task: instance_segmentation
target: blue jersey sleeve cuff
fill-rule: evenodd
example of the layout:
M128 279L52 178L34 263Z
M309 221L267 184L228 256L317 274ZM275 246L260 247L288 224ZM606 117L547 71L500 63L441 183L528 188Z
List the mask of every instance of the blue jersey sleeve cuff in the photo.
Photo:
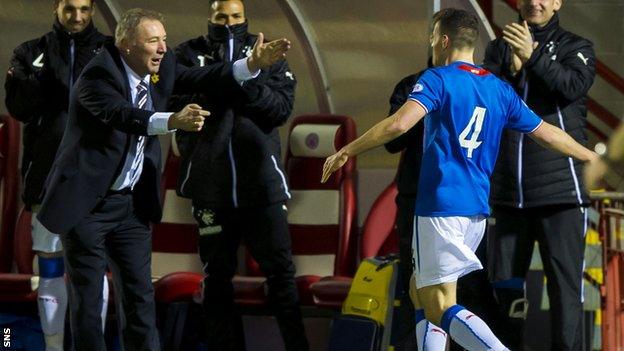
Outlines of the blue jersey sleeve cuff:
M420 101L425 99L418 99L410 95L409 99L417 103L423 107L423 108L426 112L427 115L429 113L431 109L422 101Z

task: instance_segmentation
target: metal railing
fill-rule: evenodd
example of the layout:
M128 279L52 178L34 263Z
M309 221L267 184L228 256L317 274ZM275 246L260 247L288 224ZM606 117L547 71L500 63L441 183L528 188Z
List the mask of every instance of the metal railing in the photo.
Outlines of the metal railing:
M602 319L601 334L603 351L614 351L624 349L624 193L609 192L591 194L594 209L598 212L599 218L597 228L602 245L603 263L603 283L600 287Z

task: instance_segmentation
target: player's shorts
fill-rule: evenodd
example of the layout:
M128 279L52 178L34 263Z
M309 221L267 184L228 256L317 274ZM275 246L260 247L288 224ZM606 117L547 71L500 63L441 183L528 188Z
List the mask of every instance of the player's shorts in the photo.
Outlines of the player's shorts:
M475 253L478 246L483 237L486 226L486 219L482 216L460 217L424 217L414 216L414 234L412 243L414 272L416 280L416 287L418 288L457 281L459 277L483 268Z
M32 234L32 239L33 243L32 247L33 251L38 251L42 252L49 253L59 252L63 250L62 245L60 238L60 235L51 232L41 224L37 218L37 213L34 208L33 210L31 222Z

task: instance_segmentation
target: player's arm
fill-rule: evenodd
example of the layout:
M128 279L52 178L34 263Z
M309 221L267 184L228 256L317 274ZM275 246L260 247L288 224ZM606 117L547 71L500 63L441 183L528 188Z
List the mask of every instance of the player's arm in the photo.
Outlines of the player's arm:
M31 67L32 55L29 55L29 49L33 48L27 44L23 44L15 49L9 65L5 83L6 95L5 101L7 109L13 117L25 123L32 121L39 116L44 109L42 97L42 89L40 81Z
M542 146L547 148L575 158L584 162L588 162L598 158L597 154L581 145L563 130L546 122L542 122L534 131L528 134L532 139Z
M416 75L411 75L403 79L396 85L392 94L389 100L390 108L388 116L390 116L397 112L405 103L408 99L409 95L413 88L417 77L421 74L419 73ZM409 139L412 133L405 133L400 136L384 144L386 150L391 153L397 153L402 151L407 147Z
M381 121L374 126L361 136L341 149L335 154L327 158L324 165L322 178L321 182L325 182L333 172L337 170L345 164L349 157L354 156L387 142L403 134L409 130L427 114L426 110L421 104L412 100L408 100L397 112Z

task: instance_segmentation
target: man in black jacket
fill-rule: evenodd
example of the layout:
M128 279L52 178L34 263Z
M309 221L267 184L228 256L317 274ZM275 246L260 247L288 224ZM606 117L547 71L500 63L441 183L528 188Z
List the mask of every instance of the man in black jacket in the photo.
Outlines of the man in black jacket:
M495 224L489 238L489 267L501 311L507 322L500 323L502 340L513 349L521 349L524 319L524 279L529 266L534 240L538 241L545 272L551 309L551 329L552 348L559 350L582 349L582 277L588 198L582 183L582 166L580 162L545 149L518 133L508 131L503 137L498 160L492 181L491 202ZM490 43L487 49L484 64L489 70L510 82L521 97L544 120L560 127L582 144L586 144L586 95L593 82L595 73L595 57L591 42L560 27L557 12L561 6L561 0L545 0L539 1L519 0L518 5L523 22L506 25L502 37Z
M71 93L67 127L45 187L45 193L38 219L48 230L61 234L70 284L70 307L73 344L76 350L105 350L99 315L93 309L101 304L101 277L109 261L119 289L118 294L125 318L119 318L125 350L159 350L151 275L151 239L150 222L158 222L162 215L160 191L161 153L157 136L178 129L189 131L200 131L209 112L194 104L189 104L176 113L166 112L172 92L186 93L206 91L226 100L241 93L241 84L285 55L290 43L284 39L264 44L260 38L248 58L229 64L217 64L199 68L188 68L176 63L175 57L166 47L166 36L161 13L134 8L123 14L116 28L115 45L107 45L84 69Z
M234 103L223 102L209 94L178 97L183 101L193 101L209 108L213 114L200 134L175 133L182 156L182 162L178 189L181 195L192 199L195 217L199 225L200 256L205 268L203 304L207 322L207 339L211 349L245 350L241 320L233 301L233 289L231 280L236 271L237 251L241 238L267 278L269 304L276 317L287 350L308 350L308 345L302 321L297 290L294 280L295 268L292 260L285 202L290 196L281 165L280 140L277 128L285 123L292 111L296 81L286 62L283 60L263 70L257 78L243 85L244 95ZM178 61L188 66L198 66L218 62L229 62L249 55L258 37L248 33L244 4L239 0L217 0L210 2L210 16L207 35L187 41L176 48Z
M47 350L62 350L64 324L67 305L67 294L63 273L62 245L59 236L46 230L36 218L42 198L43 184L49 172L64 131L67 119L70 89L84 67L110 38L100 33L94 26L92 20L96 0L54 0L55 18L52 31L39 38L28 41L20 45L14 50L6 80L6 107L13 117L24 123L22 168L23 190L22 198L27 208L33 212L32 225L33 249L38 256L39 272L38 303L41 322L44 333ZM106 316L108 293L108 283L104 278L102 316Z

